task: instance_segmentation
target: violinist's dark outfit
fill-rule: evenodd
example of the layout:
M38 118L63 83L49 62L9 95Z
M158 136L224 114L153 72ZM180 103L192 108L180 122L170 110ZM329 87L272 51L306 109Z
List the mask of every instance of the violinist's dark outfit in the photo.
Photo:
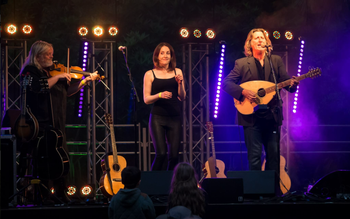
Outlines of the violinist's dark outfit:
M28 65L23 69L22 74L28 74L32 77L32 81L27 88L26 103L37 120L39 125L39 131L38 138L44 135L45 129L51 126L61 131L63 134L62 148L68 153L68 149L66 144L65 129L66 116L67 96L67 90L69 86L66 81L59 81L48 90L48 85L47 80L49 77L46 72L40 70L34 66ZM53 186L55 187L58 197L65 187L65 181L62 177L53 181ZM29 151L21 151L21 155L33 152L37 148L38 139L29 142L27 147ZM23 174L23 169L20 169L19 175ZM48 184L46 181L44 184Z

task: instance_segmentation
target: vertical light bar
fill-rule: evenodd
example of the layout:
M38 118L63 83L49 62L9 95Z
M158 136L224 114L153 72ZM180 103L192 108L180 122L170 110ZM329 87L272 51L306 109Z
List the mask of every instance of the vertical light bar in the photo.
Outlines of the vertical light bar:
M215 100L214 111L214 118L218 118L219 105L220 97L220 90L221 92L223 74L224 64L225 57L226 43L225 41L220 41L221 46L219 63L218 74L216 88Z
M302 64L303 60L303 56L305 47L305 42L304 40L300 38L300 47L298 65L297 76L299 77L301 73ZM299 86L297 86L297 89L294 95L293 109L293 113L296 113L297 111L297 105L299 93Z
M84 42L83 45L83 53L82 66L82 70L85 71L86 71L87 62L88 50L89 43L88 42ZM84 89L83 87L80 91L78 110L78 117L82 117L83 100L84 94ZM84 75L82 79L86 78L84 77Z

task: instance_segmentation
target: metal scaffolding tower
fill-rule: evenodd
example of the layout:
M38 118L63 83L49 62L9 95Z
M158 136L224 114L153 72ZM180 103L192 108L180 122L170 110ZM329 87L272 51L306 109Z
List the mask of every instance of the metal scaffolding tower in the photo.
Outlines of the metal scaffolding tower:
M96 164L100 163L105 152L109 152L109 146L110 131L105 119L105 113L110 113L113 122L113 102L114 98L113 93L113 51L114 41L90 41L90 56L89 62L92 72L99 70L103 72L106 79L104 81L108 88L102 83L94 81L87 88L88 97L87 100L88 111L87 126L87 165L88 169L87 178L89 184L95 185L99 184L96 173ZM96 128L101 124L105 129L105 137L101 141L97 142ZM98 56L101 59L97 59Z
M20 100L21 96L20 83L20 77L19 73L27 55L27 40L9 40L5 39L1 41L1 104L1 117L2 119L5 113L8 109L15 109L20 110Z
M182 68L184 73L184 77L187 82L186 87L187 97L183 104L183 151L184 161L191 163L196 170L200 173L204 162L204 153L206 148L207 156L209 155L209 144L208 133L205 124L209 119L209 52L210 43L188 43L182 46L182 50L183 64Z

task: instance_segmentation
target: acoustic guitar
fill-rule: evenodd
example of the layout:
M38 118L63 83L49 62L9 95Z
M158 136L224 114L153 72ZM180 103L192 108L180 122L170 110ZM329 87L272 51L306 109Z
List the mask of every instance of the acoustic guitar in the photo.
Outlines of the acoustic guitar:
M107 113L105 116L106 117L106 121L109 126L112 146L113 154L106 157L106 159L101 161L101 165L103 172L103 174L100 180L100 188L102 192L105 197L109 198L116 194L121 188L124 188L124 185L122 184L121 175L122 170L127 166L126 159L123 157L117 154L117 149L115 140L114 127L111 115Z
M37 146L37 153L38 164L37 169L39 178L44 179L54 180L67 175L70 167L69 161L69 157L66 151L62 148L63 138L63 133L58 129L50 127L45 130L45 135L40 137Z
M223 161L216 159L216 155L214 141L213 129L213 125L212 122L207 122L206 124L209 134L209 139L211 142L212 152L212 156L208 158L208 161L206 161L205 166L206 174L207 174L205 178L227 178L225 174L224 173L225 168L225 164Z
M26 96L27 86L31 86L32 77L28 74L23 77L22 82L22 92L21 99L22 97L21 108L21 113L19 117L17 119L15 123L14 129L14 133L16 137L22 139L23 142L28 142L36 138L38 134L39 130L39 125L37 120L33 114L32 113L30 109L26 104Z
M240 113L245 115L249 115L253 113L254 109L257 105L265 105L269 103L272 99L276 93L276 86L273 82L265 81L255 80L257 81L248 81L239 85L244 89L250 90L256 93L256 101L252 102L244 97L242 101L240 101L234 98L234 102L235 106ZM314 78L321 75L321 70L318 68L311 70L307 73L295 78L298 82L306 78ZM291 84L291 79L282 82L277 84L278 89L282 89L282 88L287 86Z
M285 194L290 190L291 186L291 180L289 176L286 171L286 162L285 158L281 155L280 156L280 175L279 173L280 181L280 188L283 194ZM266 159L264 159L262 166L262 170L264 171L265 169Z

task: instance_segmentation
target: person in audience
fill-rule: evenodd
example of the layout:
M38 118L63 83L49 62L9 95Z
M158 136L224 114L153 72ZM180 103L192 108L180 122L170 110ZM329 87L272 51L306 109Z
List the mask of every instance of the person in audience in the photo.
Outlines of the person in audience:
M124 184L124 189L120 189L117 194L113 196L110 202L108 209L108 213L109 219L152 219L156 218L155 209L153 203L147 194L141 192L138 187L140 183L141 179L141 171L137 168L133 166L126 166L122 171L121 175L122 179L122 183Z
M168 202L167 214L164 214L157 217L157 219L174 218L178 219L185 218L203 218L205 215L205 209L206 203L205 198L204 191L198 187L198 183L197 176L194 169L190 164L185 162L180 162L182 163L177 164L174 170L171 185Z

